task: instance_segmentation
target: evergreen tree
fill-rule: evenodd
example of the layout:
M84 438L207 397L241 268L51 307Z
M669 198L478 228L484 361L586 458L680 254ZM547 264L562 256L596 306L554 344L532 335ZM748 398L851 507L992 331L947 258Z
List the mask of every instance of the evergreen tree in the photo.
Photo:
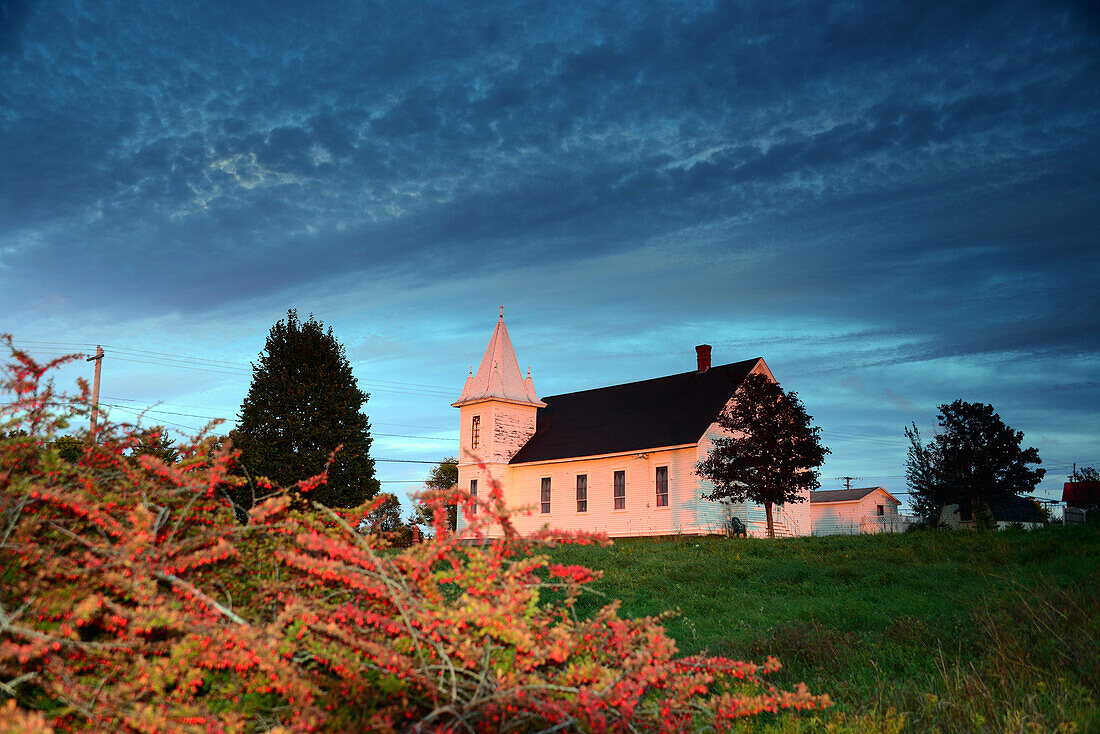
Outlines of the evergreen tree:
M136 462L138 457L142 455L151 455L169 465L174 464L179 460L179 452L175 445L175 440L168 436L167 431L162 425L140 432L140 442L132 450L130 455L132 460Z
M927 523L933 525L938 524L943 506L947 504L944 485L939 476L939 462L935 441L923 442L916 424L904 429L905 434L910 443L907 453L906 478L910 493L910 504L914 512Z
M804 501L803 492L819 487L819 468L830 450L820 444L818 427L812 426L810 417L794 392L787 392L764 374L751 374L737 391L736 398L719 416L716 422L731 435L716 439L707 457L696 465L696 474L714 482L714 490L704 497L713 500L727 499L736 502L749 501L765 505L768 537L774 537L773 505Z
M65 434L57 437L54 441L54 446L61 458L70 463L78 465L83 458L86 442L85 440L69 434Z
M369 420L361 410L370 396L359 389L343 348L328 329L311 315L303 323L291 309L284 320L278 321L270 330L264 350L253 365L253 381L240 410L238 426L232 436L241 453L240 465L253 480L262 476L279 486L287 486L322 472L333 449L342 446L329 470L327 483L310 492L313 499L332 507L355 507L375 496L379 490L374 464L369 455L371 441ZM246 508L252 504L253 489L243 486L233 492L235 502Z

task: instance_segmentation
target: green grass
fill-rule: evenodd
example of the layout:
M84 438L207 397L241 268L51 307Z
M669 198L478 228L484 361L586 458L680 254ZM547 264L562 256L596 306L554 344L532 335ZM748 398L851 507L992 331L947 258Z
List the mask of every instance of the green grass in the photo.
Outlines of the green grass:
M775 726L789 730L881 731L1100 732L1100 542L1098 529L1053 527L1039 531L937 532L776 540L707 538L625 539L605 548L564 547L553 550L556 561L580 563L605 572L594 588L607 596L583 599L582 611L590 612L613 597L622 600L621 615L634 617L679 610L665 625L684 654L707 653L760 661L774 654L785 667L772 681L785 687L804 680L815 693L828 693L838 703L829 715Z

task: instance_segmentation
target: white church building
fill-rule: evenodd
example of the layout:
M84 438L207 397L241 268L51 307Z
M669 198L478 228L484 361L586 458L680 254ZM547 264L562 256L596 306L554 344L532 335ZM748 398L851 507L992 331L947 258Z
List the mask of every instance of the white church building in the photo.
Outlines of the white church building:
M502 313L475 375L472 370L458 399L452 405L460 410L459 486L485 497L491 476L502 482L506 505L521 511L512 518L520 532L532 532L547 524L553 529L601 531L612 537L634 536L724 534L731 516L741 519L750 535L766 536L766 519L763 505L702 500L713 485L694 474L694 466L708 454L714 437L724 435L715 420L746 377L754 373L772 374L762 358L711 367L709 345L697 346L695 370L653 379L539 398L529 374L522 376ZM807 535L811 533L810 502L806 501L773 508L776 536ZM467 525L459 513L459 533ZM472 455L487 466L482 470Z

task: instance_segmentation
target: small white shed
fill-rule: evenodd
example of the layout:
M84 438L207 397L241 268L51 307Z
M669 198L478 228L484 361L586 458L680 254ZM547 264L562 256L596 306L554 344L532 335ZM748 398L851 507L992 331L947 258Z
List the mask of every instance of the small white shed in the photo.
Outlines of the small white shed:
M813 535L835 535L903 531L906 523L898 513L900 501L882 487L868 487L837 490L822 490L810 492L811 531Z

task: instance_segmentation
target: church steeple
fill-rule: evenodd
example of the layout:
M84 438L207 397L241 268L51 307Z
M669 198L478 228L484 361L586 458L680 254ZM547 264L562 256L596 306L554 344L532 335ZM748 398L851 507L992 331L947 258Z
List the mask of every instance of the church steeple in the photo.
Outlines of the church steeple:
M529 372L526 381L520 370L503 317L503 306L501 313L487 348L476 374L467 378L462 394L451 406L459 407L473 403L494 400L540 407L545 407L545 403L537 398Z

